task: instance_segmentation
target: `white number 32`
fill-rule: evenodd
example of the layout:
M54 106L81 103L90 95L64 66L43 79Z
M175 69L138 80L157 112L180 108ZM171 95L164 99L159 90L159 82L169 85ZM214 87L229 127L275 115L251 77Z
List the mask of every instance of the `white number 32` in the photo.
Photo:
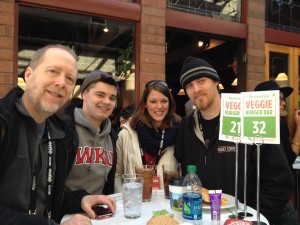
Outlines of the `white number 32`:
M253 121L253 130L254 128L253 134L266 134L265 127L266 129L266 125L265 121Z

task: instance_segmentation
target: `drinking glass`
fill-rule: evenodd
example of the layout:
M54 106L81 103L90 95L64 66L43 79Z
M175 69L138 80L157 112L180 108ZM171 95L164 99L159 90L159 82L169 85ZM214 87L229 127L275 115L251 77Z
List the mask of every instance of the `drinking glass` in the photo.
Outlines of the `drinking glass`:
M123 205L124 214L125 218L136 219L134 218L139 218L141 213L142 200L143 186L143 175L135 174L124 174L123 176L122 174L123 183L122 187Z
M181 165L179 164L163 164L162 167L163 174L163 178L164 188L165 198L168 199L170 198L169 193L169 181L171 177L180 177L181 175Z
M154 166L152 165L142 165L144 166L139 166L135 167L135 173L138 174L142 174L144 177L143 194L143 201L146 202L151 201L152 195L153 177L154 170Z

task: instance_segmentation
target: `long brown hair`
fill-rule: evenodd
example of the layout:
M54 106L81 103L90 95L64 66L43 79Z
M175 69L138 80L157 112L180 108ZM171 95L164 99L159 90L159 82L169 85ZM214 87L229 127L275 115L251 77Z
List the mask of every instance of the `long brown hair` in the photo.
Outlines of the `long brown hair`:
M169 108L168 112L166 116L163 120L161 127L158 129L162 130L173 126L174 122L178 122L179 120L175 113L176 107L174 99L170 91L166 82L164 81L158 80L154 80L147 83L146 83L144 92L143 93L141 100L135 112L133 113L132 118L130 122L130 126L135 130L136 129L136 125L139 121L145 124L147 127L154 128L153 122L154 122L152 117L150 116L146 107L147 100L149 95L152 90L155 90L161 93L168 98L169 102Z

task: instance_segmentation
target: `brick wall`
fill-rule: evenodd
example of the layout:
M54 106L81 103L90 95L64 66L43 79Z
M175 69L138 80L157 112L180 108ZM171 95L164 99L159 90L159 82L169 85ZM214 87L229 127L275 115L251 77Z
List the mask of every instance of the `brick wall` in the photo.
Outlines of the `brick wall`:
M265 0L253 0L251 1L246 1L248 5L247 10L248 37L246 42L247 54L247 60L246 73L247 75L246 90L252 91L257 84L265 80Z
M156 79L165 80L165 18L166 0L142 0L141 2L142 12L141 17L140 38L141 42L140 49L141 49L140 56L140 88L141 96L144 89L145 83L150 80Z
M14 63L13 65L14 57L14 0L1 0L0 3L0 97L3 97L13 86L13 71Z

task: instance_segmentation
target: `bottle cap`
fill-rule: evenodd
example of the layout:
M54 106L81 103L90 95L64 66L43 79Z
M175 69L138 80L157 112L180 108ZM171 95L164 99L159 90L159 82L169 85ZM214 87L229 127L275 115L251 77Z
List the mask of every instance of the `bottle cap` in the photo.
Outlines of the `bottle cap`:
M187 172L191 172L195 173L196 171L196 166L194 165L188 165L187 168Z

